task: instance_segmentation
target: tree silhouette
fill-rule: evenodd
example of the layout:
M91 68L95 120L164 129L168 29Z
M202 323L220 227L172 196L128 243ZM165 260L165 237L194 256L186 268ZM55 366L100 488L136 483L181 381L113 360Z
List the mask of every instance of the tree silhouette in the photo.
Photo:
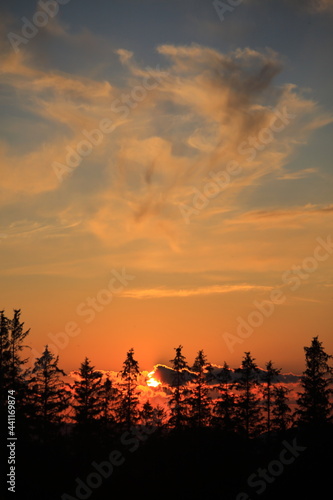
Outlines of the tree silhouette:
M170 360L175 373L173 380L173 394L169 401L169 403L171 414L168 424L177 429L181 428L188 422L188 411L187 402L185 397L187 394L187 390L184 384L183 370L188 367L185 356L182 355L182 350L183 346L180 345L175 349L176 353L174 359Z
M196 372L196 377L194 383L194 388L191 392L191 396L188 398L188 402L190 409L190 424L195 427L201 427L208 424L210 420L210 400L208 396L209 389L206 384L206 376L209 371L210 366L207 360L203 350L199 350L192 367L192 371Z
M155 408L154 406L154 415L153 417L154 425L158 427L162 427L164 424L167 416L166 411L159 403Z
M161 427L166 416L166 412L165 412L164 408L158 405L154 408L148 399L144 404L140 413L140 418L141 422L145 427L150 428L157 427Z
M267 420L266 422L268 435L271 430L271 420L272 402L272 398L273 382L278 380L278 377L282 369L277 369L273 367L272 361L268 361L266 364L266 372L262 375L262 380L264 384L263 392L264 406L267 413Z
M216 401L214 407L214 413L213 424L228 431L236 430L237 425L236 404L235 395L231 392L233 388L231 369L225 361L223 366L217 377L219 382L219 387L220 397Z
M73 405L74 411L74 421L83 428L87 427L93 423L101 413L101 404L99 396L102 388L102 374L94 369L96 368L90 364L90 360L86 357L84 361L81 365L79 370L74 373L79 376L79 380L74 382L74 394L73 392L74 401Z
M9 375L10 346L9 331L9 319L5 316L4 311L0 311L0 386L1 408L3 408L7 396L6 391L8 387Z
M20 321L21 310L14 310L13 318L9 319L4 313L4 311L0 311L0 410L6 410L8 389L14 391L16 411L16 419L22 430L26 423L25 413L29 412L28 394L29 396L28 379L29 371L22 367L27 363L28 358L22 360L21 356L23 349L28 346L24 345L24 338L28 335L30 330L24 331L24 323ZM1 411L1 420L5 418L5 411Z
M282 386L278 386L273 388L273 397L272 420L272 429L279 431L286 431L290 425L293 419L291 414L291 410L288 404L288 393L290 392L286 387Z
M258 376L259 370L254 358L252 358L250 352L246 352L242 362L241 367L234 371L240 376L235 382L235 387L240 393L237 403L237 413L241 425L245 430L246 436L249 437L258 434L261 430L261 422L262 420L260 402L259 398L254 393L254 389L258 384Z
M241 365L234 372L225 361L220 371L209 364L203 350L199 350L192 366L188 367L181 345L175 348L175 357L171 360L174 373L172 382L165 392L165 403L170 409L170 419L161 405L154 406L154 400L142 402L138 388L139 364L134 358L134 349L129 350L119 375L119 384L113 382L110 376L103 378L103 374L94 368L87 356L76 373L77 377L69 392L63 378L66 374L59 367L59 357L54 355L47 346L29 371L23 368L27 360L22 357L24 341L30 330L25 330L20 318L21 311L16 309L12 319L7 318L4 311L0 311L0 376L1 418L6 415L7 391L13 388L18 403L17 412L20 427L33 439L41 439L40 446L48 443L45 437L57 435L60 440L59 424L67 425L67 410L71 410L76 429L89 431L97 429L102 437L111 437L124 426L132 431L136 425L148 428L164 427L166 420L167 424L159 436L168 436L167 427L179 430L187 429L183 436L192 436L196 429L213 426L215 436L221 431L231 431L255 438L263 431L294 432L294 426L290 429L293 418L288 399L289 389L277 383L281 370L274 367L272 360L266 363L265 370L261 372L250 352L245 352ZM331 385L333 380L332 356L326 353L318 337L313 337L310 347L304 347L306 365L301 380L302 392L298 393L295 428L300 424L311 424L310 430L332 423ZM218 390L218 397L211 395L210 386L214 395ZM234 439L233 432L227 438ZM97 435L93 432L93 443ZM177 432L176 439L183 434Z
M12 388L16 390L21 387L24 382L24 378L22 366L28 361L28 358L21 360L20 353L26 346L22 344L26 336L29 334L30 330L24 331L24 323L21 323L20 320L21 310L14 310L14 314L13 319L8 321L10 336L9 335L10 347L9 370L9 379L11 380Z
M139 412L138 408L139 402L137 391L137 378L140 373L138 362L134 358L134 351L132 347L127 353L127 356L123 364L123 370L119 373L124 382L123 389L119 411L121 421L126 424L126 427L129 428L137 422L139 418Z
M115 423L117 418L117 409L119 405L120 397L120 393L119 388L115 387L110 377L106 377L105 381L102 384L99 393L100 402L101 406L101 419L105 425L109 426Z
M5 429L6 425L7 417L7 401L8 389L11 389L9 382L9 370L10 350L9 327L9 319L5 316L4 311L0 311L0 421L1 429ZM1 438L1 446L4 445ZM3 432L3 440L5 435Z
M149 426L152 424L154 416L154 409L149 400L145 402L141 411L140 412L140 417L142 422L145 426Z
M69 408L70 393L65 387L61 376L66 376L65 372L58 367L59 356L55 357L46 346L44 351L41 357L36 359L32 372L31 385L32 383L32 401L34 413L34 419L37 424L41 426L42 433L46 435L52 426L59 424L64 418L64 411Z
M312 338L311 347L304 347L305 354L306 368L301 378L301 385L303 389L303 393L298 393L297 408L296 414L301 422L319 425L328 422L332 411L332 405L330 401L330 397L332 393L330 386L332 383L332 369L329 364L329 360L333 357L325 352L321 342L318 340L318 336Z

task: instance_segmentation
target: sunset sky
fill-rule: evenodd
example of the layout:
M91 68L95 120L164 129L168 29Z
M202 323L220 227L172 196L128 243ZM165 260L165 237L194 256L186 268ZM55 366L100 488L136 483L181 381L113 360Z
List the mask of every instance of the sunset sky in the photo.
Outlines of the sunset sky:
M142 369L150 371L156 363L167 364L180 343L190 364L200 348L212 363L239 366L244 352L249 350L261 367L271 358L278 367L298 373L304 368L304 348L317 334L327 352L333 352L332 142L333 120L332 97L333 0L245 0L225 11L221 3L202 0L162 0L64 1L42 8L34 1L12 0L1 13L1 140L0 145L1 191L0 240L1 308L11 317L13 309L21 309L26 328L31 328L28 344L38 353L56 342L62 369L76 370L86 355L98 369L119 370L131 346Z

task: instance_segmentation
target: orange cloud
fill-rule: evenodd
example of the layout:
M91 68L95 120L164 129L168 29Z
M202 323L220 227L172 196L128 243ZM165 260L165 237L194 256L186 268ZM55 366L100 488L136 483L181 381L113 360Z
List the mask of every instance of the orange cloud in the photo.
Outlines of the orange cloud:
M258 285L240 284L238 285L216 285L187 289L168 289L164 288L148 289L137 289L127 290L123 293L123 297L142 299L162 298L169 297L186 297L210 295L253 290L270 290L270 287Z

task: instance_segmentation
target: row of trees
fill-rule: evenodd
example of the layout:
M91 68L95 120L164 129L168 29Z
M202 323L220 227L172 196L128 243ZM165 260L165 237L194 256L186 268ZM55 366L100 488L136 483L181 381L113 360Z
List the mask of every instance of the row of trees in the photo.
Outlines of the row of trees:
M20 320L20 310L15 310L12 320L0 311L0 378L1 410L5 410L8 389L16 392L17 414L24 415L26 425L39 436L45 436L58 430L60 425L71 421L75 423L77 429L91 429L95 426L106 428L130 428L136 425L157 426L180 429L186 427L198 428L210 426L244 434L249 437L274 430L285 430L294 422L310 423L318 426L330 421L332 413L331 395L332 369L329 363L332 356L326 354L318 337L314 337L310 347L305 347L306 368L301 379L302 391L298 396L296 410L292 411L289 405L287 388L279 383L280 369L276 369L271 361L266 364L265 371L260 371L250 352L246 352L239 368L233 370L225 363L220 370L214 369L207 359L203 351L199 351L192 366L188 365L181 346L175 347L175 357L171 360L174 376L172 384L165 389L169 395L167 407L154 406L148 401L141 405L138 387L139 367L132 348L128 352L117 382L99 372L86 357L76 374L78 379L71 385L65 383L63 370L58 366L59 360L47 347L31 369L23 368L28 360L20 357L28 331Z
M218 374L213 374L213 368L207 361L203 351L199 351L192 367L188 366L182 352L182 346L176 348L176 356L172 361L175 374L173 394L169 402L171 413L169 423L176 428L188 425L199 427L213 425L231 431L236 431L244 434L248 437L258 435L263 432L269 433L273 430L284 431L293 423L304 423L319 426L331 421L332 416L331 387L333 380L333 372L328 361L333 357L326 354L318 337L314 337L310 347L305 347L306 368L301 379L302 392L298 394L295 411L291 410L288 397L289 389L278 383L281 370L274 367L272 361L266 362L265 371L260 370L250 352L245 353L240 367L233 371L225 362ZM188 367L196 375L191 385L182 383L182 375ZM211 391L209 382L218 383L212 387L219 392L213 402L210 395Z

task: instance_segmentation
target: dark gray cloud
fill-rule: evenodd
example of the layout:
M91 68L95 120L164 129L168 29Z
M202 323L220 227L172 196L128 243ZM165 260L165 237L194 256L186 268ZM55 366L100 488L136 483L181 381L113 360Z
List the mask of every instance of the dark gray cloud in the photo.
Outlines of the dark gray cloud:
M156 365L154 371L154 377L158 380L165 384L169 385L173 385L175 378L176 374L175 370L170 367L163 365ZM214 385L219 383L222 370L222 367L220 366L213 365L210 374L206 378L207 384ZM300 375L295 374L291 373L281 373L276 381L285 384L294 384L300 382ZM195 376L195 373L189 370L185 369L182 373L182 383L185 383L194 380ZM239 374L234 369L230 369L231 381L235 381L239 378ZM263 381L266 370L259 368L258 379Z

